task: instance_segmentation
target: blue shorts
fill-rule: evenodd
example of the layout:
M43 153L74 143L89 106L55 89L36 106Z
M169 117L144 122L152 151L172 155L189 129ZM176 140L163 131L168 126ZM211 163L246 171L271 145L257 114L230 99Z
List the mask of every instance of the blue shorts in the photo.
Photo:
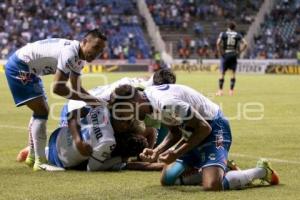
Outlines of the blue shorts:
M64 167L58 156L58 153L56 144L57 136L59 135L61 128L58 128L52 133L49 139L49 141L48 148L49 146L48 153L48 160L49 164L51 164L60 167L64 168Z
M178 161L186 165L198 168L203 168L211 166L216 166L221 167L226 172L227 161L232 139L231 134L230 126L228 121L223 115L221 111L219 111L216 117L212 120L210 124L212 128L212 132L202 143L178 159Z
M61 131L65 131L66 127L59 127L52 133L49 139L48 146L48 163L59 167L65 168L59 157L57 148L57 139L59 134L61 134ZM90 139L89 129L87 128L80 131L80 136L83 141L89 141ZM75 165L74 167L76 167Z
M21 106L25 104L27 102L38 97L39 97L43 96L46 100L44 89L42 82L40 78L34 74L30 73L28 65L21 60L14 54L8 59L8 60L5 66L5 72L8 84L12 94L16 106Z
M226 55L225 53L221 59L221 63L220 70L223 74L224 73L229 69L235 72L237 67L237 57L236 53L227 53Z

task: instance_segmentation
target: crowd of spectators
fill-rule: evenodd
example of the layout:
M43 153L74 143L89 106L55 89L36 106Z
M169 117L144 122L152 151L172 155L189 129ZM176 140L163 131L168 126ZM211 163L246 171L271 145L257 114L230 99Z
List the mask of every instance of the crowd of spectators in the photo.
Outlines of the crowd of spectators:
M109 38L108 45L101 58L110 59L150 58L154 53L154 49L149 47L142 30L143 21L138 15L136 6L133 0L36 0L32 1L18 0L1 0L0 5L0 59L5 59L17 49L30 42L47 38L57 37L80 40L87 31L100 26ZM216 18L222 18L226 20L234 19L237 23L248 24L252 23L256 14L263 0L248 0L242 1L234 0L230 1L226 0L146 0L150 11L156 24L170 32L185 33L190 33L190 36L180 37L175 45L178 54L174 57L187 58L193 56L204 58L217 58L217 53L215 47L220 25ZM255 46L247 56L251 58L295 58L296 53L300 46L300 0L277 0L276 6L265 18L264 22L261 26L261 33L255 37ZM210 30L206 30L205 21L211 22Z
M296 54L300 47L300 0L278 0L274 9L265 18L264 22L261 26L261 31L259 35L254 38L255 42L254 49L250 51L249 57L252 58L266 59L289 58L296 58Z
M239 24L251 24L254 20L256 14L260 7L262 0L247 0L243 1L233 0L230 1L226 0L145 0L156 24L162 28L172 32L180 30L186 33L190 33L191 37L179 38L176 46L177 54L180 58L188 58L191 56L199 56L202 58L214 58L217 56L215 47L216 41L219 34L218 29L220 25L216 19L232 20L233 19ZM207 21L211 22L209 30L205 30L206 27L204 25Z
M146 0L150 11L157 25L162 26L166 26L170 27L187 29L190 24L193 20L190 19L206 20L213 19L217 16L227 19L231 19L238 18L238 21L244 23L252 23L255 17L250 11L257 11L262 1L260 0L250 0L242 1L243 3L237 0L228 1L226 0ZM195 28L202 29L201 24L195 24Z
M133 2L129 0L92 0L88 1L82 0L36 0L32 1L20 0L5 0L0 2L0 59L4 59L17 49L29 42L49 38L57 37L80 40L87 31L96 28L101 27L105 32L109 38L108 47L105 51L102 58L114 58L123 59L131 57L145 58L149 57L149 47L142 33L140 18L137 14L136 8Z

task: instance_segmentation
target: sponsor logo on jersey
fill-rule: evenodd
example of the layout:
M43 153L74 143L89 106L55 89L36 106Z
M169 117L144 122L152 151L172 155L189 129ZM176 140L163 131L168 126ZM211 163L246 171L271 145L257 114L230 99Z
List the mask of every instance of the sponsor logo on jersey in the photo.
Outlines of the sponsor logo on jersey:
M100 128L99 117L99 110L94 110L96 111L92 111L91 114L90 114L93 127L93 131L95 135L97 140L99 140L103 136L102 132Z
M22 71L20 69L19 74L16 78L21 81L22 84L25 85L29 82L32 82L31 74L30 72Z
M216 160L216 155L214 153L210 153L212 154L209 154L208 158L210 158L208 159L213 161Z

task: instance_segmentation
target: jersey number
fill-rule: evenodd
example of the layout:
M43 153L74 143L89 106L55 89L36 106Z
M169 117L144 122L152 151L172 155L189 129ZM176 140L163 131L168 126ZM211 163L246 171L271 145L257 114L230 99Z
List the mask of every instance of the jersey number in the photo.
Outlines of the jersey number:
M234 36L230 36L229 34L227 41L227 45L230 46L234 46L235 44L235 40Z

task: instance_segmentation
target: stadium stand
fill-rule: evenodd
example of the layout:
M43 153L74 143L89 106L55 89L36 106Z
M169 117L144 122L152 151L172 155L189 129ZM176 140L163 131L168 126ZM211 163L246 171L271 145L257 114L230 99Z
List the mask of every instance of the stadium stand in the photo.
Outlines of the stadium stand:
M78 0L67 0L63 1L57 0L45 0L29 1L25 4L23 0L15 0L11 1L5 1L0 3L0 47L1 45L0 56L1 59L7 58L15 50L29 42L54 37L60 37L72 39L79 39L87 30L102 26L108 36L109 40L109 47L101 57L106 59L149 58L151 51L149 45L144 36L141 19L137 14L137 9L133 1L127 0L94 0L90 1Z
M183 58L216 58L216 50L215 48L216 40L220 32L226 30L226 20L230 20L234 19L239 25L237 30L245 34L247 31L249 26L252 22L263 1L259 0L249 1L251 0L241 1L235 0L231 1L221 0L147 0L148 7L157 25L160 26L160 30L165 41L171 45L173 50L173 56Z
M144 27L144 20L137 12L136 0L93 0L89 1L79 0L42 0L30 1L18 0L0 1L0 59L5 59L17 49L29 42L54 37L60 37L72 39L80 39L86 31L96 27L103 27L109 39L107 48L101 58L106 59L125 59L129 60L155 58L156 51L149 43L149 38ZM167 49L176 58L217 58L216 40L220 32L226 30L227 21L234 19L238 25L238 31L245 35L264 0L248 0L242 1L234 0L230 1L226 0L146 0L150 12L155 22L159 26L161 35L167 45ZM265 18L264 22L261 26L261 32L254 37L255 45L248 51L246 58L296 58L299 47L300 39L300 0L276 0L276 6Z
M300 0L277 0L276 6L270 13L270 14L265 16L264 24L261 24L261 30L260 34L254 37L255 43L254 48L250 52L249 57L252 58L268 59L285 58L296 58L296 54L300 47L299 45L300 41Z

